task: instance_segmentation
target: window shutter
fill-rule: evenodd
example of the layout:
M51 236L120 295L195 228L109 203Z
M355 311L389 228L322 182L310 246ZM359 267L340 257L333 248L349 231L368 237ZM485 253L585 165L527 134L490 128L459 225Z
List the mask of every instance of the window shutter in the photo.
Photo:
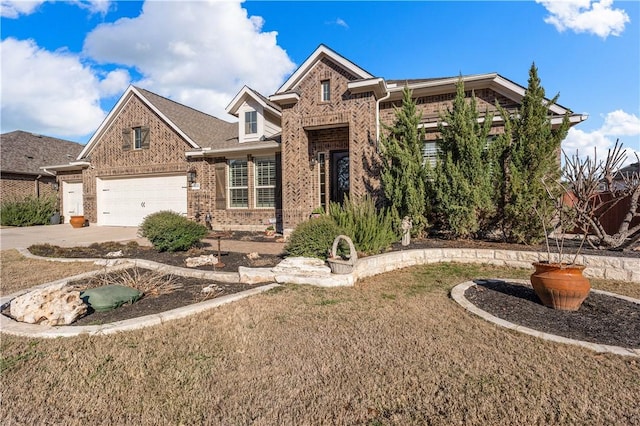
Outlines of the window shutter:
M132 129L130 128L124 128L122 131L122 147L123 151L127 151L132 149Z
M141 148L144 149L148 149L150 145L150 138L149 136L150 132L148 127L141 127L141 140L142 138L141 144Z
M226 210L226 162L222 161L215 163L215 210Z

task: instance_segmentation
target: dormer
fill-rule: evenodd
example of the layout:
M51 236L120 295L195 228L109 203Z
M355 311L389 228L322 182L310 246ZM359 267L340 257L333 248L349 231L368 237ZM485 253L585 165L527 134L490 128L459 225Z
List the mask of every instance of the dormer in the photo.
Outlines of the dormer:
M238 117L238 135L240 143L247 142L252 142L269 139L281 132L281 108L251 88L244 86L227 107L226 111L230 114Z

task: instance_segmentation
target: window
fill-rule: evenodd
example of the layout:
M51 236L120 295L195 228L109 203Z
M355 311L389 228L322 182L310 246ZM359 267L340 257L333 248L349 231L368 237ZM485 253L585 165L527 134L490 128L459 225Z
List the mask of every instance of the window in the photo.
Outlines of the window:
M331 100L330 91L330 82L329 80L325 80L321 82L321 99L323 102L327 102Z
M142 129L141 127L134 127L133 130L134 145L134 149L142 149L143 134Z
M425 141L423 148L423 164L429 164L432 169L435 168L437 162L439 150L437 141Z
M256 134L257 132L257 112L255 111L246 111L245 114L245 134Z
M248 208L248 171L247 160L229 160L229 205L233 208Z
M271 208L275 207L275 196L276 174L276 165L275 158L263 158L254 160L255 172L255 200L256 208Z

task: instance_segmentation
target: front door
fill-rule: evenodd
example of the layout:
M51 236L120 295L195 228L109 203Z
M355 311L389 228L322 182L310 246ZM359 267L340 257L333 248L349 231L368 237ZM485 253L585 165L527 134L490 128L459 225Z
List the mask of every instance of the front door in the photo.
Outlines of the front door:
M330 172L331 186L330 193L332 202L342 203L345 196L349 194L350 186L349 151L335 151L331 153L331 168Z

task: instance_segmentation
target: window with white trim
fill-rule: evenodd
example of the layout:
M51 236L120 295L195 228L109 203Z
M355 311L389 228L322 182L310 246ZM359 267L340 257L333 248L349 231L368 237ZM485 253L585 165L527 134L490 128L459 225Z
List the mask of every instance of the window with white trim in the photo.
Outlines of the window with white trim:
M258 158L254 159L255 177L255 208L275 208L275 202L276 170L276 164L274 156L269 158Z
M142 128L140 127L133 128L134 149L142 149L143 135Z
M257 132L257 111L253 110L255 111L246 111L244 116L245 120L245 134L256 134Z
M327 102L331 100L330 89L330 82L329 80L325 80L321 82L321 99L323 102Z
M241 160L229 160L228 170L229 168L229 207L234 208L248 208L248 163L246 159Z
M425 141L423 148L423 164L428 164L432 169L435 168L437 162L439 150L437 141Z

